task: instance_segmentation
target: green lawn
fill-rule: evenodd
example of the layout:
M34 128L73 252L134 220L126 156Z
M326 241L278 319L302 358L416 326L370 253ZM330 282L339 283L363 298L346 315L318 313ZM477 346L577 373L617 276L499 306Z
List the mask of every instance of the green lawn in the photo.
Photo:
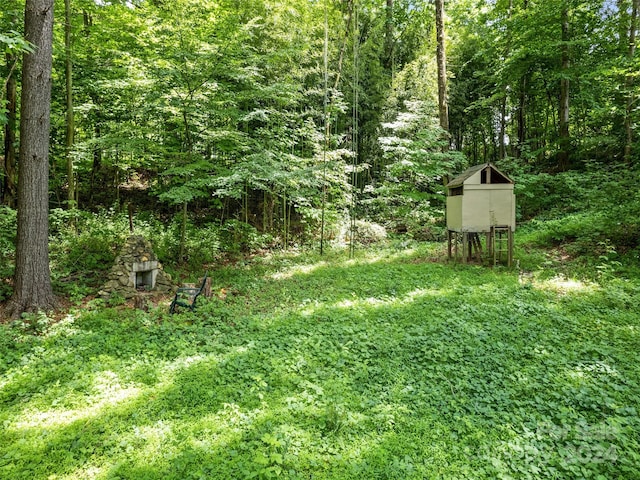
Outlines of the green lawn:
M211 300L194 314L166 315L166 307L147 313L125 308L88 307L47 328L46 318L30 326L43 332L38 336L25 333L22 325L0 327L0 479L231 479L240 478L334 479L577 478L600 479L640 479L640 315L637 308L640 284L612 279L601 285L556 279L519 279L516 271L433 262L436 246L418 245L412 249L360 250L352 261L343 253L262 257L213 272L215 291L225 287L226 298Z

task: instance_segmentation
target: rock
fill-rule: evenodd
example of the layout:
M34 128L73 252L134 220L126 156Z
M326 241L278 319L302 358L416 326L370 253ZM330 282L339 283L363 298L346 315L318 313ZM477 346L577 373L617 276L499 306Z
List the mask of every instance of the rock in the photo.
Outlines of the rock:
M151 292L155 291L165 293L173 292L176 288L172 283L170 275L165 273L154 252L150 242L143 237L133 235L127 238L122 250L115 260L114 264L106 278L106 282L99 291L99 295L104 298L108 298L115 293L127 299L135 298L139 294L135 284L134 263L136 272L145 273L142 278L154 286L145 285ZM141 265L143 263L153 263L153 266Z

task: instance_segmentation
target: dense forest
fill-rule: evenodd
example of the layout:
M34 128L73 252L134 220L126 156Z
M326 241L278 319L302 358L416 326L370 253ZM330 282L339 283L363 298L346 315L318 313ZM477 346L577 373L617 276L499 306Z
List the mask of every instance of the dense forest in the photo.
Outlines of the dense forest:
M200 267L227 252L353 240L357 229L364 235L398 233L420 240L442 240L445 184L448 178L474 164L492 162L516 179L519 222L546 215L587 214L572 231L558 234L591 245L591 250L632 251L637 248L639 199L635 185L638 169L636 32L638 28L637 0L550 1L508 0L428 0L260 1L68 1L55 3L52 48L48 189L51 238L64 238L64 248L54 252L53 278L63 285L77 276L91 276L115 250L107 233L94 231L97 224L116 230L128 211L139 228L156 240L166 262ZM2 255L0 298L10 296L13 272L21 142L30 132L21 132L21 96L24 81L23 61L39 50L24 37L24 2L2 0L0 45L3 49L1 119L4 150L0 172ZM76 258L87 249L95 255Z
M636 49L640 0L0 0L0 387L0 478L11 480L222 479L640 479L640 205L639 64ZM448 258L447 186L462 173L489 163L516 205L515 253L512 265L489 257L488 248L469 262ZM176 304L175 289L189 282L204 293L191 304Z

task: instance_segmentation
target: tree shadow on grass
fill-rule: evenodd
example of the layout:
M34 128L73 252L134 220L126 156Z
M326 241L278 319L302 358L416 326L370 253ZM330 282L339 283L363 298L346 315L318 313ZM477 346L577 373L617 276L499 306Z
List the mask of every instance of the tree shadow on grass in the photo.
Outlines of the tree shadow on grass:
M287 478L493 478L521 473L539 477L572 476L574 468L586 468L590 476L622 477L636 474L638 413L637 336L630 335L610 345L612 330L634 325L631 317L622 323L612 308L596 319L583 315L572 301L548 292L520 286L515 279L472 267L447 270L438 265L399 265L390 260L377 263L323 266L304 272L292 270L251 280L225 301L211 301L194 313L170 318L172 323L154 324L138 312L122 319L95 312L75 322L76 331L50 339L45 351L33 352L2 386L4 431L0 435L0 475L4 478L267 478L272 475ZM583 307L597 308L600 293L583 296ZM578 441L583 463L570 461L571 447ZM65 397L71 404L64 409L45 404ZM55 418L58 422L39 425L38 412Z

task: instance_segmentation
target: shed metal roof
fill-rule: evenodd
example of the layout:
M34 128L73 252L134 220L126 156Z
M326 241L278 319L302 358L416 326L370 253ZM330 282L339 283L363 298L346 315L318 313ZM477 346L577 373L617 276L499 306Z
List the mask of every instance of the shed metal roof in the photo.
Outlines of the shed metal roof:
M487 167L489 167L498 174L500 175L510 183L515 183L508 176L498 170L493 164L489 163L484 163L469 168L459 175L450 181L446 186L448 188L454 188L463 185L465 181L478 172L482 170Z

